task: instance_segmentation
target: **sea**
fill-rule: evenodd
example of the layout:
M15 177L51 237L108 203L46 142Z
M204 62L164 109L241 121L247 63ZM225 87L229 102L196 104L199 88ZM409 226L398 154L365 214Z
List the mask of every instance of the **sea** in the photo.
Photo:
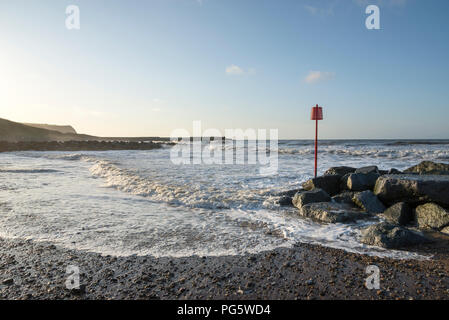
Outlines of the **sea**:
M308 140L279 140L277 148L277 168L270 174L261 174L261 163L175 163L173 156L173 145L164 145L159 149L143 151L114 151L58 152L33 151L0 153L0 237L14 239L29 239L39 242L48 242L62 247L116 256L147 255L158 257L245 255L303 243L316 244L357 253L397 259L419 259L423 257L413 252L384 249L360 244L361 229L376 221L360 221L349 224L323 224L299 217L297 208L280 206L277 202L279 192L300 188L302 183L314 175L314 143ZM318 175L333 166L348 166L359 167L375 165L382 169L394 168L402 170L425 160L449 163L449 140L324 140L319 142ZM203 152L227 148L220 140L202 143ZM232 146L235 153L239 147L248 150L250 145Z

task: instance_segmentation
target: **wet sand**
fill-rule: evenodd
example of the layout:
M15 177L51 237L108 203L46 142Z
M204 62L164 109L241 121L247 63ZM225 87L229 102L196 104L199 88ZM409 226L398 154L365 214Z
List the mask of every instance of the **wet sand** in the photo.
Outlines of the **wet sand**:
M168 258L140 257L135 256L125 257L103 256L99 254L65 249L49 244L29 241L0 239L0 299L7 299L449 299L449 260L448 237L442 236L440 240L433 244L416 248L419 253L435 253L431 260L420 261L412 260L394 260L361 255L315 245L299 244L292 249L283 248L252 255L240 256ZM380 270L380 290L365 288L367 265L377 265ZM80 290L66 289L65 284L67 278L66 269L70 264L80 268Z

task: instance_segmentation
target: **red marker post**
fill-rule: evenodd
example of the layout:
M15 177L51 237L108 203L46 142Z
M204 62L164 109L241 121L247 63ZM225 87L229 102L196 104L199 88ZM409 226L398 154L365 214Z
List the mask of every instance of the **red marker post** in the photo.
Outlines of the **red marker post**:
M315 120L316 122L316 128L315 147L315 169L314 174L315 172L315 177L317 177L317 163L318 143L318 120L323 120L323 112L322 107L319 107L318 104L314 107L312 107L311 118L311 120Z

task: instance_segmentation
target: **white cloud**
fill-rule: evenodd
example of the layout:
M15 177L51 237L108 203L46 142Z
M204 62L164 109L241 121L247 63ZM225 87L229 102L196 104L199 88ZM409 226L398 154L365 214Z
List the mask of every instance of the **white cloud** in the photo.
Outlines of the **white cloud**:
M162 110L159 108L152 108L151 110L154 112L158 112Z
M334 11L335 3L333 2L326 6L327 7L321 8L309 5L304 5L304 8L312 15L316 15L320 16L325 17L329 16L334 15Z
M239 75L244 74L244 73L243 69L236 65L231 65L226 68L226 74L231 75Z
M244 69L238 66L233 64L233 65L228 66L225 71L227 75L242 75L247 74L252 75L256 73L256 69L252 68L247 69L249 70L244 70Z
M310 13L314 15L315 14L318 12L318 8L308 5L305 5L304 8Z
M333 72L314 71L310 71L308 75L306 76L304 80L305 82L310 84L319 82L329 80L335 77L335 73Z

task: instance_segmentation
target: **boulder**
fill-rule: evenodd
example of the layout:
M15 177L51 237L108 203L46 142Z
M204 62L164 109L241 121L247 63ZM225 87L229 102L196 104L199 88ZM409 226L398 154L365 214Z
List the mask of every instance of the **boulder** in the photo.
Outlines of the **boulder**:
M360 211L349 205L332 202L319 202L317 203L310 203L303 206L300 210L300 215L304 217L311 218L318 221L322 222L331 223L336 223L353 222L356 220L366 218L370 216L369 214Z
M354 204L353 199L355 192L346 191L346 192L341 193L332 197L333 200L338 203Z
M407 224L413 220L413 211L412 209L407 203L403 202L399 202L390 207L382 213L387 222L394 224L402 225L406 225Z
M353 199L352 199L354 203L365 211L369 213L380 213L384 212L386 208L385 207L382 202L380 202L376 195L374 195L372 191L369 190L361 192L355 193Z
M293 205L298 208L301 209L304 205L317 202L326 202L331 201L330 197L324 190L320 189L313 189L315 190L300 192L295 195L292 200Z
M419 164L404 170L405 173L416 173L422 175L449 175L449 164L440 163L436 163L431 161L424 161Z
M449 225L449 212L435 203L426 203L428 204L421 205L416 208L416 221L420 229L431 229L440 230Z
M420 244L425 243L430 241L420 233L412 231L406 228L384 222L378 224L372 225L362 231L362 237L361 242L369 245L378 246L391 249L398 248Z
M338 175L343 176L349 173L354 173L356 169L356 168L349 167L345 166L341 166L339 167L332 167L327 170L324 174L325 175Z
M303 183L302 186L305 190L322 189L332 196L333 195L338 194L340 187L340 182L341 176L339 175L327 175L323 176L320 176L309 180Z
M379 174L379 171L377 166L368 166L366 167L362 167L355 170L355 173L371 174L372 173Z
M421 204L427 202L433 202L445 206L449 206L449 176L425 175L416 175L405 174L401 175L385 175L378 178L374 188L374 192L383 203L390 205L399 202L407 202L411 204Z
M353 173L348 176L347 181L347 188L352 191L359 191L372 190L375 184L377 179L379 178L380 174L375 172L370 172L368 173Z

